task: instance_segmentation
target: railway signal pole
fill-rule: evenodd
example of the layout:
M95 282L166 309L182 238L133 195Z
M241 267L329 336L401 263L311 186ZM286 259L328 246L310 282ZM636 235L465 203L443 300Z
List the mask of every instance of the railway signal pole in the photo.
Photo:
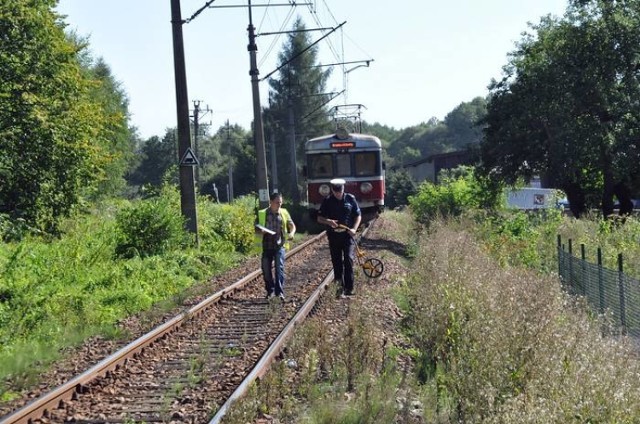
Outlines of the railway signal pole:
M180 0L171 0L171 17L173 41L176 97L178 138L178 156L181 163L179 167L181 200L181 212L186 221L187 230L194 234L196 246L199 242L198 236L196 202L195 197L195 186L194 167L193 163L182 163L187 154L191 151L190 122L185 62L182 27L183 21L181 15Z

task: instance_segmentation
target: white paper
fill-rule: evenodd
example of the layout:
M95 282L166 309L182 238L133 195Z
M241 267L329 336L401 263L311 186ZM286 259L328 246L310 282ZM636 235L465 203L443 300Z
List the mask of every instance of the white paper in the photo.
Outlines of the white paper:
M276 232L269 229L261 225L257 224L256 223L255 227L260 230L264 231L266 233L271 235L275 235L276 233Z

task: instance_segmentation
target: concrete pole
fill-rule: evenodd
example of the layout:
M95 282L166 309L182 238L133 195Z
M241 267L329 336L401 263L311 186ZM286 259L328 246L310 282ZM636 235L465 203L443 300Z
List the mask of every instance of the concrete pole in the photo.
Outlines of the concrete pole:
M290 154L291 174L293 189L292 194L293 198L292 199L294 204L300 204L300 195L298 189L297 162L296 156L295 133L295 124L293 106L291 97L288 100L288 132L290 147Z
M178 144L179 160L183 158L186 152L191 146L189 110L183 39L182 28L183 21L181 17L180 0L171 0L171 17L173 41L175 82L177 111ZM195 235L195 245L199 244L198 236L194 170L193 165L179 165L180 171L181 211L186 221L187 230Z
M253 130L256 150L256 174L260 208L264 208L268 206L269 202L269 193L264 135L260 101L258 72L256 54L257 50L257 46L255 42L255 29L252 23L252 19L251 0L248 0L249 20L248 32L249 34L249 43L247 48L250 55L250 72L252 87L253 98L254 126Z

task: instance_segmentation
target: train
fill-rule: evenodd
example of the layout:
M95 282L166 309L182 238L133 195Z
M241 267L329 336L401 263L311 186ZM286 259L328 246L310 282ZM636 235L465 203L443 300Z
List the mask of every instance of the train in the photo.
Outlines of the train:
M376 217L384 210L385 186L385 166L382 159L382 144L378 137L371 135L356 133L350 133L345 130L338 129L335 133L310 139L305 144L305 163L303 170L307 186L307 201L309 213L312 220L316 219L318 210L323 199L330 194L329 181L335 178L341 178L346 181L345 192L353 194L356 198L361 209L364 223Z

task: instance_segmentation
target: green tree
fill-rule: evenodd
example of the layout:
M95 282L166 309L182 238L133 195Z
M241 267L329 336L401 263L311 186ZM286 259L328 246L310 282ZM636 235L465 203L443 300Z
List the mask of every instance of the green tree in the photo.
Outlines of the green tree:
M139 164L137 168L129 175L128 180L130 184L142 186L145 185L151 185L157 188L161 187L167 173L170 168L178 163L177 139L175 128L167 128L165 134L161 140L158 136L153 136L143 142L138 154Z
M487 102L485 98L481 97L476 97L470 102L463 102L445 116L444 121L448 134L447 136L449 143L446 143L454 150L458 150L465 149L472 145L478 145L483 137L481 123L485 117L487 112Z
M587 207L601 206L605 216L612 212L614 194L621 202L621 213L630 212L630 189L638 186L638 173L634 164L639 158L637 141L640 115L640 82L638 78L640 66L640 3L636 0L621 2L606 0L571 1L564 19L545 17L534 29L536 34L525 35L504 70L504 78L491 84L485 138L481 150L483 165L481 172L490 178L512 184L519 179L528 180L537 173L552 187L560 188L566 192L574 215L580 216Z
M482 138L482 123L486 113L486 100L478 96L470 102L463 102L448 114L443 121L433 118L418 125L406 128L398 132L395 138L389 143L388 153L391 158L388 165L393 166L402 165L431 155L466 149L473 149L478 146Z
M49 232L57 231L59 219L70 212L79 201L83 190L91 190L109 162L109 152L104 150L106 142L101 133L104 123L101 108L90 95L92 81L86 77L78 60L77 52L82 48L67 37L61 19L53 10L58 2L54 0L4 0L0 11L0 136L0 211L13 219L22 218L31 226Z
M201 176L205 176L200 180L201 194L214 195L213 184L217 187L220 201L227 201L226 188L229 183L229 173L231 169L233 181L233 193L234 197L256 193L257 182L256 177L256 156L252 136L239 125L222 125L214 135L209 138L201 145L206 161L201 163Z
M386 190L386 195L385 206L391 209L409 204L409 197L416 194L417 188L417 184L406 170L401 170L387 173L385 182Z
M298 17L278 59L279 75L269 79L269 105L264 114L265 137L276 150L279 190L295 202L300 200L301 185L294 186L302 164L304 144L307 139L328 133L332 128L324 105L332 98L326 91L326 83L332 69L317 68L317 46L310 47L312 43L303 21ZM295 153L295 168L293 158Z
M126 94L120 83L113 76L110 67L100 58L86 67L91 81L89 95L95 104L99 105L103 123L95 140L103 143L102 147L106 160L98 179L95 195L99 197L112 196L121 193L126 184L125 175L133 157L135 136L133 130L128 125L129 120L128 99Z

